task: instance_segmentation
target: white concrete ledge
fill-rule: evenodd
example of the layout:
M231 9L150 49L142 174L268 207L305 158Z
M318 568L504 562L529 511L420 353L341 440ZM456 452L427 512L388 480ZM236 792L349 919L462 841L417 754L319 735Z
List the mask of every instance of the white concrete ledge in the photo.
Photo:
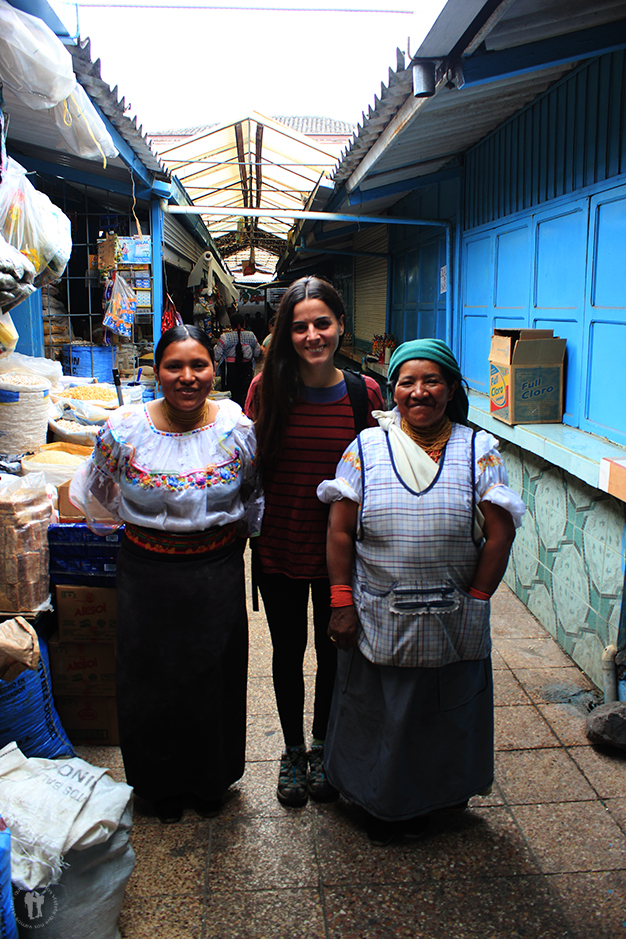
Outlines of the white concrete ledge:
M559 467L595 488L604 488L599 485L600 465L603 459L617 460L626 458L626 448L613 443L606 439L563 424L521 424L510 426L492 417L489 412L489 396L470 390L469 397L470 403L469 420L474 424L490 432L500 439L509 441Z

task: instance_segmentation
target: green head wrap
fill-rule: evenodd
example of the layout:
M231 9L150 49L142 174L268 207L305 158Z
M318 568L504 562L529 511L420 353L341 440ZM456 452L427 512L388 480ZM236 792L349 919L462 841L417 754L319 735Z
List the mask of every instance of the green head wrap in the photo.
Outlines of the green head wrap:
M462 383L463 379L457 360L451 350L445 342L432 338L409 340L396 348L391 357L388 369L388 379L391 384L395 384L400 366L405 362L416 359L424 359L432 361L443 367L452 378L458 382L458 386L451 401L447 405L446 412L451 420L458 423L467 424L467 417L469 404L465 390Z

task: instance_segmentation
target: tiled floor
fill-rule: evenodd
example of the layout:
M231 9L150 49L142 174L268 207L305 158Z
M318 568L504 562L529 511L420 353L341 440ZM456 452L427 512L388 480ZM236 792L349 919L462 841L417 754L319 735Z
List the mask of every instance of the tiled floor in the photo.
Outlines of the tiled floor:
M494 669L496 696L496 784L490 797L474 799L465 815L432 825L423 841L372 848L361 828L359 811L345 802L287 810L278 803L274 794L281 740L270 676L270 647L263 614L251 614L248 760L244 778L232 790L220 817L205 821L188 812L178 826L162 826L157 820L136 815L132 841L137 858L119 923L123 939L352 939L404 937L431 939L626 939L626 754L596 751L584 738L585 704L593 687L506 587L501 587L493 601ZM81 747L81 757L108 766L123 779L119 750ZM307 672L313 672L313 657L308 652Z

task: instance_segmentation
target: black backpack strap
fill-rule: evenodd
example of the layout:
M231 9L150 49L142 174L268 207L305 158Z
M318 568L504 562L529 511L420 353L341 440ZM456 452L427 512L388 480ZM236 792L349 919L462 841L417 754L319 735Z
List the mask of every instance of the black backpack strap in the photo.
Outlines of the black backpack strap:
M369 402L366 383L362 374L351 369L342 369L350 402L353 412L356 433L357 435L368 426Z

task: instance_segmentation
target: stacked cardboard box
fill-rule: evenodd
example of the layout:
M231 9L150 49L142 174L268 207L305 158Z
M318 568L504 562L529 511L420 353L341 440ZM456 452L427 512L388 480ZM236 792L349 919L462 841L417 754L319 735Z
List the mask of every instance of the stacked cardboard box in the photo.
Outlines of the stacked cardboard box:
M56 600L58 630L49 641L49 650L54 701L61 720L72 742L85 744L119 745L115 701L115 640L117 613L117 594L114 588L73 585L56 585Z

